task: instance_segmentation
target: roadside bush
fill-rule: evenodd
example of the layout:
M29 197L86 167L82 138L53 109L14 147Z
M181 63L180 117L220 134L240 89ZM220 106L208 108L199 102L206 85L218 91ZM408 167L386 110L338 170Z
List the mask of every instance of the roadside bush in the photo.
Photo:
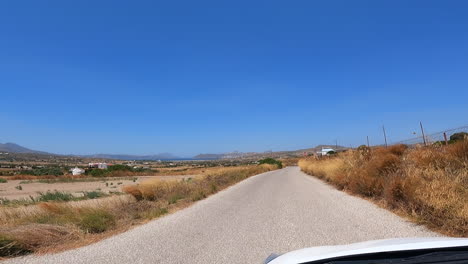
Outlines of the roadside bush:
M87 174L91 175L93 177L103 177L107 175L108 171L103 169L93 169L87 172Z
M52 191L48 191L45 193L40 192L38 197L34 199L37 201L45 202L50 201L70 201L74 199L74 197L72 194L58 191L50 192Z
M107 170L111 172L114 171L132 171L133 169L132 167L125 165L118 164L114 165L108 166Z
M1 234L0 235L0 256L15 256L27 254L31 252L30 250L26 249L24 245L12 238L8 236Z
M105 231L115 226L115 217L107 211L100 209L87 209L80 212L78 226L86 232L91 233L100 233Z
M282 168L283 166L282 162L272 158L264 158L266 159L259 160L258 163L261 164L269 164L276 165L279 167L277 168Z
M91 191L89 192L83 192L83 197L86 198L90 199L94 199L107 196L105 193L98 191Z
M42 168L35 168L31 170L25 170L20 172L23 174L38 176L43 176L47 175L60 176L64 174L63 171L63 169L59 167L44 167Z
M459 141L463 140L468 139L468 133L464 132L458 132L460 133L455 133L450 136L450 141L453 142Z
M157 218L168 213L168 212L167 208L155 208L148 210L141 213L140 213L139 217L145 219L150 220L156 218Z
M0 178L0 183L7 183L8 181L6 179L2 178Z
M73 240L79 238L79 235L74 228L55 225L41 224L29 224L21 226L6 229L6 228L0 229L0 256L8 256L23 255L34 251L42 247L53 247L62 244L63 242Z

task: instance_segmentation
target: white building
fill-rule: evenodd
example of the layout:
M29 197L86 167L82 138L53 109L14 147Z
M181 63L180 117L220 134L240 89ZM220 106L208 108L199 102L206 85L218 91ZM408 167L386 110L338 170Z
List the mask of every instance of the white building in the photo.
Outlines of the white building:
M318 155L325 156L329 153L328 152L332 151L335 152L335 150L331 148L322 148L322 150L317 152Z
M89 163L89 168L107 169L108 168L108 164L104 163Z
M80 175L86 172L84 171L86 170L84 170L80 168L76 167L70 170L73 176L74 175Z

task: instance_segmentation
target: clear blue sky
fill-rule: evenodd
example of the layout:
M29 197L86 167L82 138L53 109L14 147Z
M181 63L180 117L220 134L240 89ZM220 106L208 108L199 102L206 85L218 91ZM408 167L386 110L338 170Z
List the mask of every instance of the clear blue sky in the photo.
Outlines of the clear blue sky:
M422 120L429 133L468 124L468 1L346 1L84 1L17 1L0 2L0 142L14 142L30 148L59 153L113 153L146 154L169 152L183 156L204 153L298 149L323 144L360 145L368 134L372 143L382 143L381 126L385 123L390 141L411 138Z

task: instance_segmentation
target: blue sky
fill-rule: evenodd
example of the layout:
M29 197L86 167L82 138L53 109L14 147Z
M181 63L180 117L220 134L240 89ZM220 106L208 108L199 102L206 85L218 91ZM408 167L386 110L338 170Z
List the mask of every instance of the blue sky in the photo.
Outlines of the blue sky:
M381 126L386 126L390 141L411 138L422 120L428 133L468 124L468 1L178 1L62 1L3 1L0 5L0 142L14 142L30 148L53 152L78 154L99 153L151 154L169 152L184 156L232 151L256 151L298 149L323 144L358 145L364 143L367 134L373 144L382 143Z

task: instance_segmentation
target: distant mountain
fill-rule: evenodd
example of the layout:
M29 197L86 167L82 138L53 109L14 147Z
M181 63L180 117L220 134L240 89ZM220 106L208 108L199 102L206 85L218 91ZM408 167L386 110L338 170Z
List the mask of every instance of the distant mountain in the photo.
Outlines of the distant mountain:
M225 154L199 154L195 156L194 155L193 159L202 160L213 160L222 159L224 155Z
M215 154L200 154L193 157L193 159L208 160L231 159L252 159L250 160L261 159L267 157L280 158L295 157L299 157L305 155L303 154L308 154L315 153L323 148L332 148L338 151L344 150L348 148L343 146L323 145L318 145L318 146L311 148L295 150L279 151L252 152L235 152Z
M161 160L176 159L180 158L170 153L161 153L154 155L137 155L115 154L103 154L81 155L68 155L71 156L89 158L114 159L119 160ZM53 154L41 151L33 150L24 147L14 143L6 143L4 144L0 143L0 152L15 153L24 153L41 154L56 155L58 154Z
M19 145L14 143L6 143L4 144L0 143L0 152L17 153L26 153L45 154L49 154L49 153L41 151L32 150Z
M84 155L80 155L81 157L92 158L110 159L123 160L163 160L176 159L180 159L180 157L178 157L172 154L168 153L159 153L161 154L151 155L137 155L115 154L102 154Z

